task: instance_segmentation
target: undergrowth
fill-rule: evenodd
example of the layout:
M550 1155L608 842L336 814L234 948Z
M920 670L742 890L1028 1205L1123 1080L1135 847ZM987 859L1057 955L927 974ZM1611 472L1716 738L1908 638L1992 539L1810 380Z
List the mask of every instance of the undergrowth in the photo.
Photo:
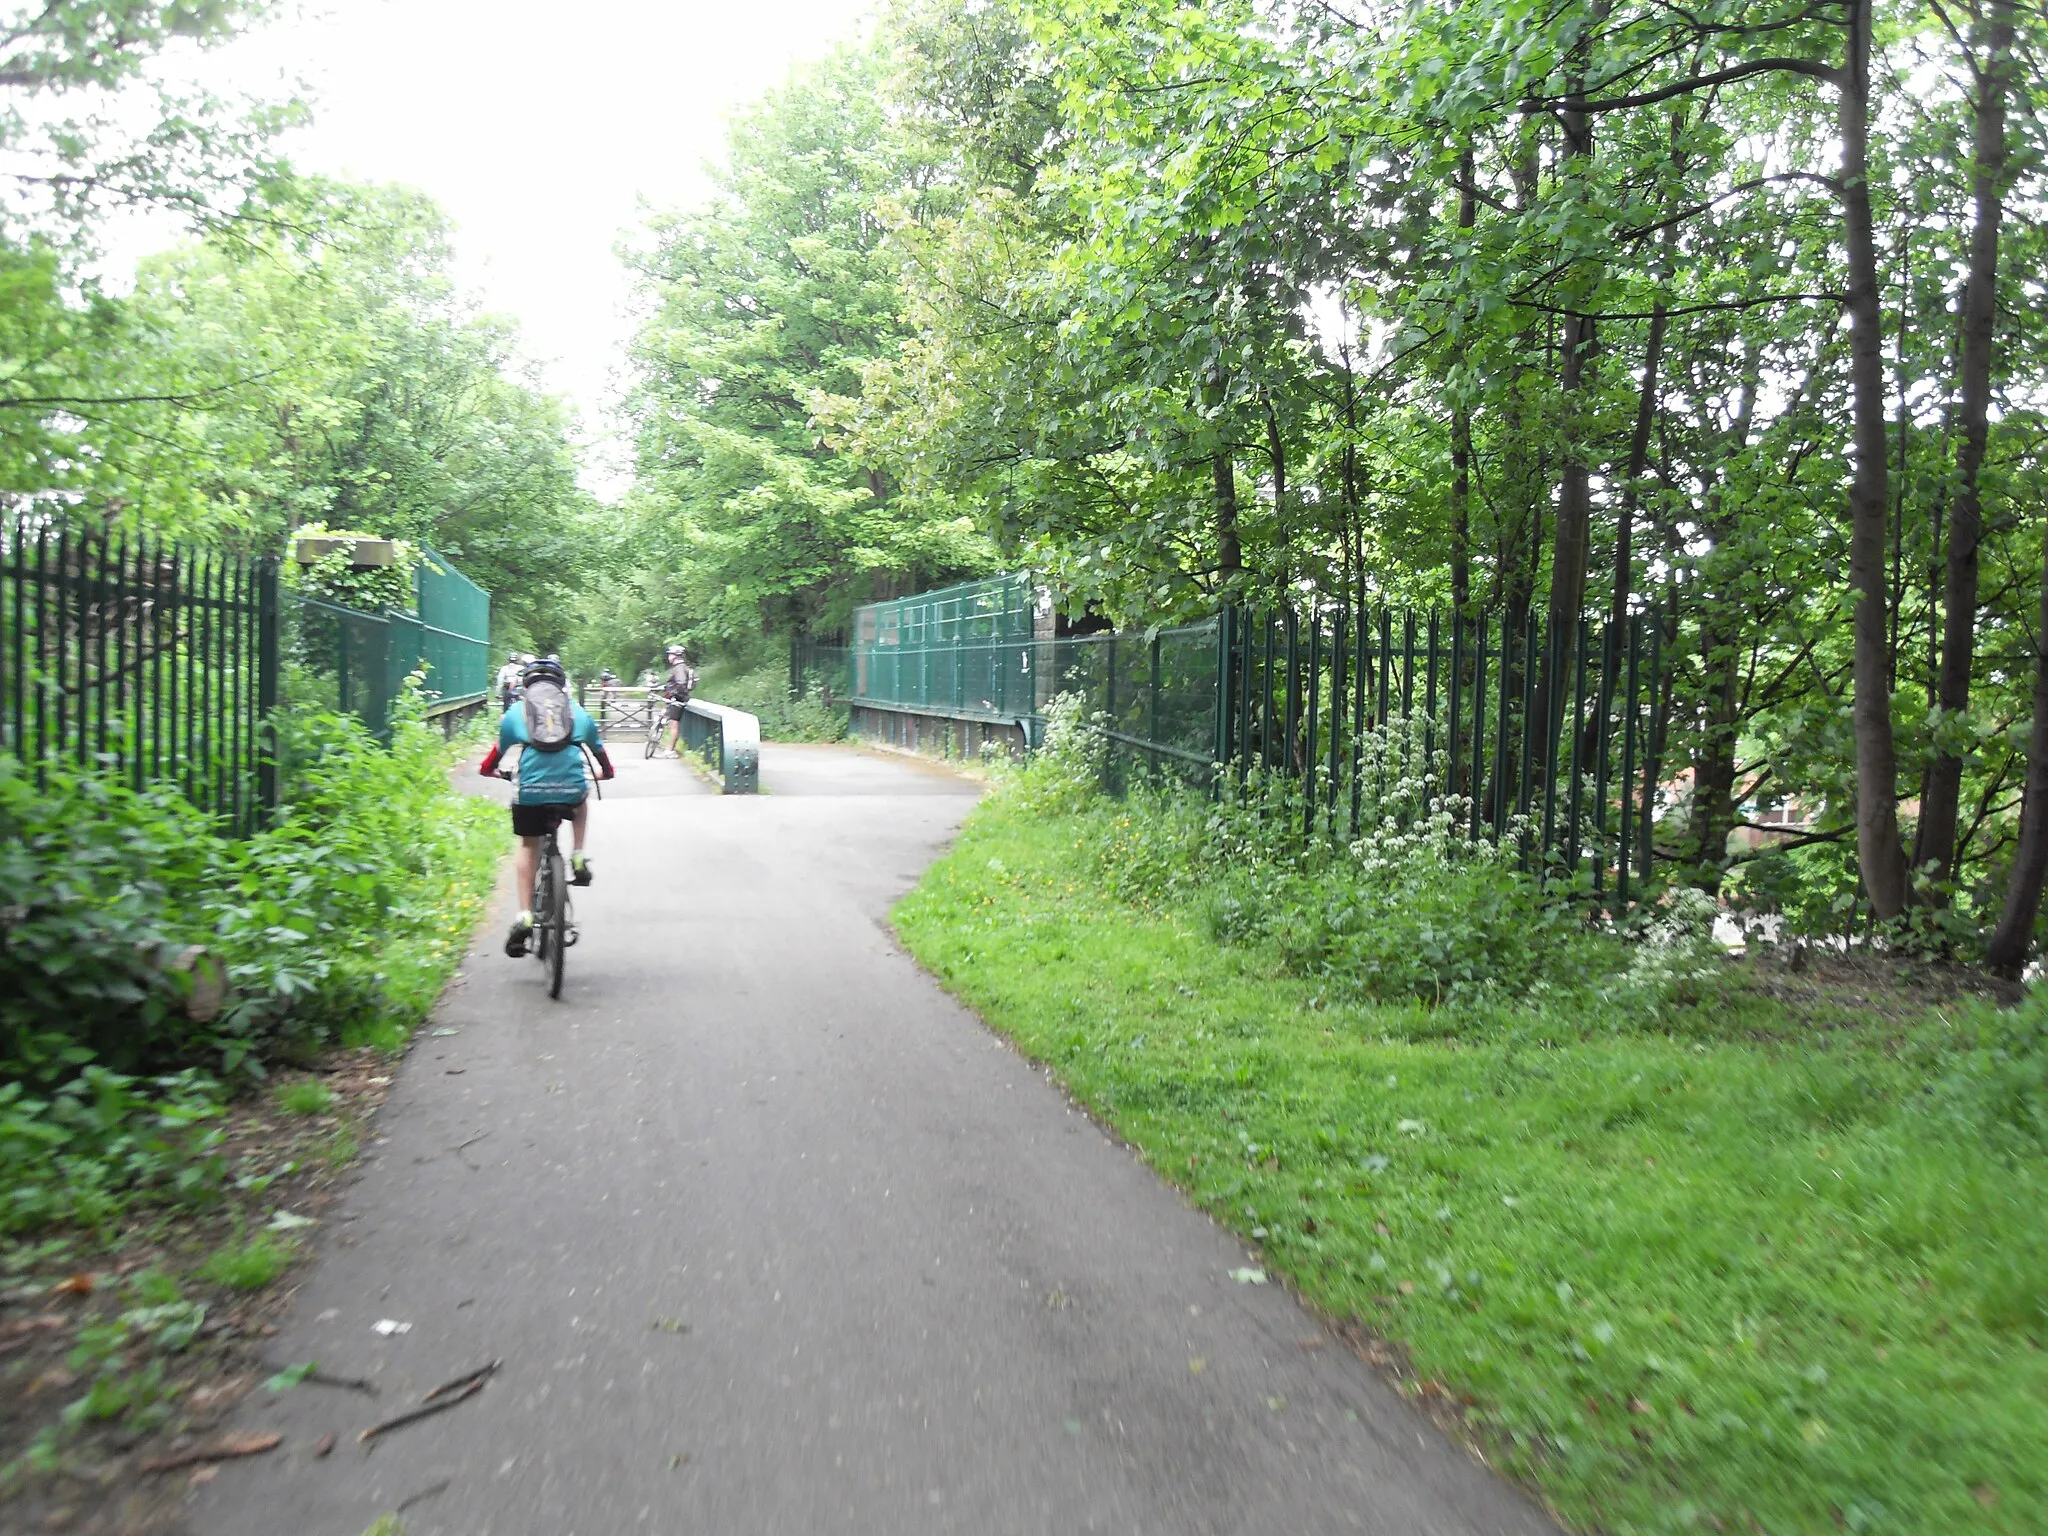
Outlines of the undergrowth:
M0 1236L65 1221L104 1231L132 1199L203 1204L222 1178L211 1123L227 1096L260 1083L269 1063L305 1063L335 1045L395 1045L424 1017L465 945L502 845L496 808L450 788L446 743L413 709L384 748L350 719L313 715L284 723L285 805L270 827L238 841L169 790L133 790L108 773L48 765L40 776L13 757L0 756L0 931Z
M1466 846L1368 814L1364 839L1303 838L1300 801L1256 779L1218 800L1160 789L1109 799L1088 733L1072 728L984 805L895 917L911 951L1283 1273L1317 1306L1399 1343L1409 1391L1450 1409L1577 1528L1610 1532L2030 1532L2048 1525L2048 1005L1965 1004L1877 1018L1858 996L1794 1013L1704 938L1711 909L1680 896L1629 926L1595 925L1496 848ZM1386 778L1394 793L1430 794L1427 772Z
M850 718L844 705L827 705L814 690L801 699L791 698L787 665L770 662L742 669L708 664L704 669L697 696L751 713L759 719L763 739L792 742L831 742L846 739Z

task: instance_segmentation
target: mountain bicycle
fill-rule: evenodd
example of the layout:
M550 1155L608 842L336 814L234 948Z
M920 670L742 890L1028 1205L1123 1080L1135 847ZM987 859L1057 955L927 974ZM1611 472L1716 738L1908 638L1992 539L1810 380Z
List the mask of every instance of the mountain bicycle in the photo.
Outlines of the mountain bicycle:
M542 838L531 899L534 928L533 952L549 975L549 997L559 999L563 987L565 950L577 941L577 930L573 922L567 868L559 848L556 829L550 829Z

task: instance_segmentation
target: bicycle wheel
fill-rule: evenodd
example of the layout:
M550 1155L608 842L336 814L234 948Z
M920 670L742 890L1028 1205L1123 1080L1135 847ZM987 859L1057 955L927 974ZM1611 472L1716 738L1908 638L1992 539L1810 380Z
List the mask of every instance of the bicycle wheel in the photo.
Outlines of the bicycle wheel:
M532 951L544 967L549 963L548 949L551 933L550 915L557 899L552 880L552 860L544 844L541 860L536 870L531 907L534 923Z
M559 998L562 989L567 938L568 886L562 860L558 850L550 850L548 860L552 897L547 918L548 936L546 940L551 998Z
M645 736L644 754L646 758L652 759L658 750L661 733L654 708L650 703Z

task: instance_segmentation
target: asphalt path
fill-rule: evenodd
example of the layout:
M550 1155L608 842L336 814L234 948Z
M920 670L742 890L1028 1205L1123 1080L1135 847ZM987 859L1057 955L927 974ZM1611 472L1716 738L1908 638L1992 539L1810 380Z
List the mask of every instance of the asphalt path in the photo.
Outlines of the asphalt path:
M311 1384L246 1400L238 1423L284 1433L282 1449L223 1468L189 1495L191 1529L206 1536L360 1536L379 1515L401 1508L409 1536L614 1536L643 1531L733 1536L840 1533L1384 1533L1555 1533L1537 1508L1447 1441L1281 1288L1232 1278L1253 1261L918 969L894 943L885 917L972 806L977 787L936 767L868 751L767 745L759 797L719 797L682 765L625 754L591 831L596 884L579 893L564 998L550 1002L539 965L505 958L495 913L380 1112L360 1177L317 1234L318 1254L288 1310L271 1357L377 1383L378 1395ZM474 1396L362 1446L357 1432L494 1359L502 1365Z

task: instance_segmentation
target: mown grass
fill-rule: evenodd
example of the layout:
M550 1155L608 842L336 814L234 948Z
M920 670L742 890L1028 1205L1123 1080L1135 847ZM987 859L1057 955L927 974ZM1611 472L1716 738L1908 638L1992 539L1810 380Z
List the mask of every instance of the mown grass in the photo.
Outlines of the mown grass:
M1413 1367L1409 1386L1461 1405L1470 1428L1576 1527L1611 1532L2041 1532L2048 1518L2048 1158L1983 1136L1924 1089L1926 1049L1898 1051L1897 1031L1734 1030L1716 1015L1650 1029L1583 1028L1568 1012L1324 1006L1319 986L1288 973L1270 947L1220 948L1191 914L1126 905L1106 922L1088 847L1102 819L1028 814L1001 795L975 813L957 844L896 911L912 953L1217 1216L1244 1235L1319 1308L1400 1343ZM1743 995L1731 1007L1748 1025L1765 1021L1769 1000Z

